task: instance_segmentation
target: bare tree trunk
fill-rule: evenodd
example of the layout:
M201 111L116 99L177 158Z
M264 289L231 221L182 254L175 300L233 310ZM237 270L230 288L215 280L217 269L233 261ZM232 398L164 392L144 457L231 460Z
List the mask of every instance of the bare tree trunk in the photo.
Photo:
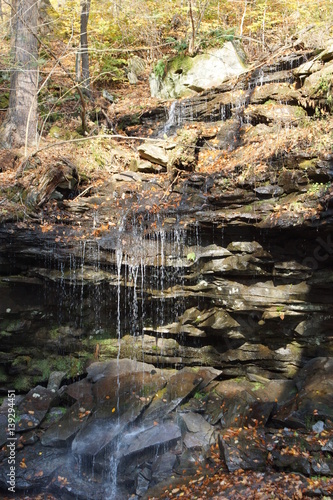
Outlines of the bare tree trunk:
M189 47L188 52L189 50L189 54L191 57L194 53L195 39L195 23L193 15L193 5L192 0L188 0L188 13L191 25L191 33L189 43Z
M45 35L52 31L53 27L51 15L56 18L56 12L52 5L51 6L50 0L38 0L38 4L39 12L38 18L39 32Z
M37 99L38 77L38 52L37 37L38 8L36 0L12 0L12 26L13 30L11 43L12 53L11 86L9 101L9 106L6 118L0 130L0 144L4 147L10 148L11 147L32 146L37 144Z
M189 47L188 51L190 56L194 55L196 51L195 42L198 33L206 10L210 1L211 0L206 0L204 5L200 6L200 2L198 8L197 18L195 21L194 14L194 9L193 0L188 0L188 15L190 20L191 26L191 33L189 43Z
M247 8L247 0L245 0L244 10L243 13L241 21L240 30L240 37L242 37L243 33L243 27L246 14Z
M76 53L75 58L75 70L76 80L77 82L81 82L81 45L79 45L79 48Z
M80 0L81 5L80 32L80 40L81 50L80 50L82 66L82 85L84 93L89 97L91 93L90 86L89 61L87 28L89 17L91 0Z

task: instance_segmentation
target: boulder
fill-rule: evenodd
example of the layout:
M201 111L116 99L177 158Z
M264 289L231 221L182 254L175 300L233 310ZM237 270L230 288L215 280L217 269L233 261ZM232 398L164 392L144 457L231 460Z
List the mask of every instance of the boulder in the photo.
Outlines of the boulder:
M311 467L309 461L307 457L300 456L297 454L293 453L293 450L285 449L282 448L281 450L272 450L271 455L274 467L279 470L290 471L301 473L306 475L310 475L311 471Z
M139 146L138 150L139 154L142 159L150 161L151 163L161 165L162 167L166 167L169 161L169 157L164 147L158 145L150 142L143 144Z
M203 416L197 413L190 412L188 413L180 413L179 418L180 424L184 434L183 441L187 449L192 450L208 450L210 446L213 442L214 428L212 425L207 422Z
M19 404L17 408L18 422L16 426L17 431L20 432L33 429L39 425L44 418L53 402L56 400L56 394L52 391L41 386L37 386L28 393Z
M264 85L255 87L253 92L250 97L250 104L262 104L268 101L274 100L278 103L290 104L297 105L301 99L301 95L300 91L296 90L292 85L288 83L279 82L277 83L268 83Z
M103 464L106 456L110 456L112 449L117 445L117 440L135 420L140 414L145 404L144 402L133 398L130 404L128 401L128 406L131 406L130 410L122 409L122 414L120 415L116 407L108 405L103 405L93 417L88 420L85 426L80 429L72 443L72 451L75 456L84 458L87 465L94 462Z
M160 482L170 478L172 474L174 466L175 466L177 458L175 454L170 452L166 452L166 453L159 455L154 461L152 465L151 472L152 473L151 480L151 486L152 486Z
M160 76L153 72L150 76L150 87L152 97L156 97L165 99L182 97L195 94L204 90L220 85L226 78L238 75L245 71L245 65L235 46L232 42L226 42L221 49L213 49L206 53L198 55L192 58L188 56L178 56L168 62L164 70L164 74Z
M155 370L135 372L135 367L145 365L124 359L125 363L119 363L121 374L117 374L117 359L113 362L105 363L96 363L92 367L88 376L94 381L93 390L95 405L95 409L92 415L76 436L72 444L72 451L76 455L99 461L103 461L105 454L109 454L117 441L150 403L153 398L161 391L167 381ZM130 366L134 368L133 373L127 371Z
M190 372L184 369L178 372L170 378L165 388L157 393L153 399L150 405L146 410L143 416L144 420L147 426L150 422L158 421L164 418L194 393L203 380L195 371Z
M247 470L255 470L260 471L265 470L268 453L266 445L265 433L263 429L240 429L236 431L226 431L220 435L219 443L221 456L230 472L234 472L240 469Z
M306 415L313 415L314 420L324 420L332 429L333 425L333 397L332 393L333 381L333 358L328 358L323 357L319 358L315 358L308 362L298 374L296 380L299 391L298 405L298 409L306 422Z
M21 450L16 450L16 455L15 457L17 465L15 469L15 493L21 490L26 490L32 488L40 489L52 481L53 475L60 467L65 465L66 470L74 469L74 463L68 455L68 450L47 449L38 442L32 446L26 446ZM7 460L1 464L0 471L0 490L8 492L8 487L9 465Z
M179 442L181 436L181 432L179 426L171 422L164 423L153 425L147 428L143 427L141 428L133 429L129 432L124 434L121 439L121 443L117 452L118 459L120 463L119 468L125 468L129 467L129 463L134 460L139 461L142 463L149 458L156 457L157 454L166 451Z
M47 388L53 392L56 392L60 387L62 381L65 377L66 376L66 372L54 371L55 372L51 372L49 378Z
M302 95L307 98L316 99L322 99L326 100L331 94L331 90L333 70L333 62L329 62L326 64L324 64L320 70L313 73L306 78L303 85L301 89Z
M268 124L276 123L285 126L296 125L301 119L305 119L307 115L306 111L302 107L272 102L267 102L264 104L254 105L250 104L244 111L244 115L249 122L253 124L263 123Z
M130 84L136 84L138 81L138 77L144 73L146 66L146 64L144 60L137 56L133 56L128 60L127 67L127 77L129 81Z
M64 158L63 158L61 162L57 162L48 168L37 182L32 184L27 191L27 205L41 207L52 198L60 200L67 198L72 194L78 184L79 178L78 172L76 166L70 161Z
M89 404L85 407L81 406L78 401L68 410L64 416L51 425L41 437L41 442L44 446L55 447L59 448L64 447L68 448L76 435L90 414Z
M169 158L167 168L169 172L176 172L179 170L194 171L196 166L196 152L195 147L197 143L200 133L201 132L197 130L185 129L178 134L176 144L174 148L169 152Z

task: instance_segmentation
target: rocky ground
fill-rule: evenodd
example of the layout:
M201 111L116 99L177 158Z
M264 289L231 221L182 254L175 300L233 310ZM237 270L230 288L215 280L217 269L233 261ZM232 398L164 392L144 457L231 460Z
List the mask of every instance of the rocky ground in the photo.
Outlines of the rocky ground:
M38 386L16 401L17 459L16 486L18 493L25 491L29 498L36 498L30 492L43 491L58 498L110 498L146 498L211 498L242 498L257 491L255 499L270 497L274 488L274 498L291 498L330 497L333 491L332 428L332 386L333 367L332 358L316 358L307 364L294 380L266 380L262 378L221 380L222 372L211 368L186 368L179 371L158 369L152 365L125 359L94 363L89 366L86 378L59 389L64 373L53 373L47 388ZM8 407L4 403L1 408L1 440L4 445L7 439L6 424ZM2 467L0 486L5 491L7 482L6 467ZM2 451L3 465L6 461L6 445Z

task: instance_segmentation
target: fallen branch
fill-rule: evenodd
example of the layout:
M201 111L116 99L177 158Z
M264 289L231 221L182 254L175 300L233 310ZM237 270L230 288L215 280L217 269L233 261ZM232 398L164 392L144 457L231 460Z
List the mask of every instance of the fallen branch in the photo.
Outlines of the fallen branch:
M113 129L113 125L106 112L102 109L101 111L106 120L108 128L111 130Z
M177 183L178 179L181 177L182 171L177 171L177 173L175 177L171 183L170 183L162 197L161 200L162 201L168 196L169 196L172 191L173 186Z
M91 185L89 186L83 191L75 197L73 201L85 195L88 191L94 187L95 186Z
M34 156L40 152L56 147L62 146L65 144L76 143L83 142L91 140L106 139L117 139L130 140L130 141L134 140L158 142L162 142L166 139L156 138L152 138L137 136L126 136L119 134L100 134L102 135L90 136L66 140L53 143L39 149L30 155L30 157Z

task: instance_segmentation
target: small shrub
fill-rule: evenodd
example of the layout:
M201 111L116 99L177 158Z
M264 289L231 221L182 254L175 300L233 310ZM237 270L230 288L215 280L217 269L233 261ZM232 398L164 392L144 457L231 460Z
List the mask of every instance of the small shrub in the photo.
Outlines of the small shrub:
M162 79L165 73L166 69L166 64L165 60L161 59L156 63L156 64L153 69L153 73L154 73L156 77Z
M99 67L98 72L97 82L122 82L126 79L126 74L127 60L120 58L116 58L109 55L103 55L98 62Z

